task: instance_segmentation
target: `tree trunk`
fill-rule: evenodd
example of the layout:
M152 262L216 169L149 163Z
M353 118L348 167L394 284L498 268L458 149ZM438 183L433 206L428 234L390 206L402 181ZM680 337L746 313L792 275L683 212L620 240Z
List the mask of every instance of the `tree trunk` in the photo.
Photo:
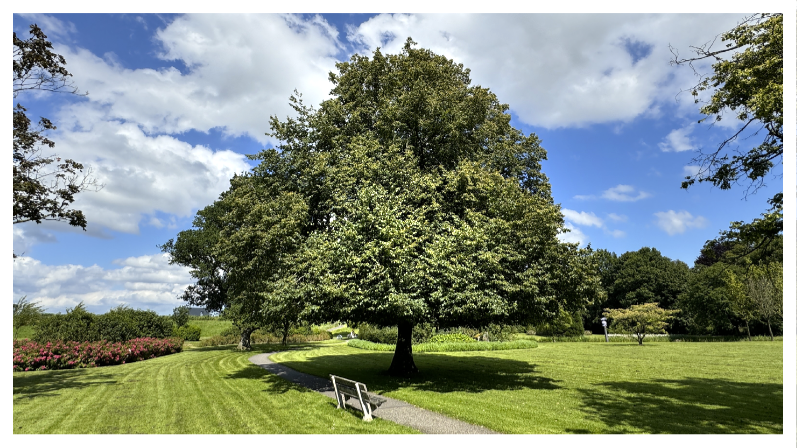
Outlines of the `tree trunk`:
M393 359L390 367L388 373L395 376L400 376L407 377L419 372L414 362L412 354L412 337L413 325L410 323L400 323L398 326L398 335Z
M751 341L751 336L749 326L749 321L745 321L748 337L748 341Z
M767 319L767 323L770 335L771 341L774 341L774 336L771 328L770 321L771 320Z
M290 322L288 322L284 324L282 331L283 336L282 341L282 345L285 346L287 345L287 339L290 329Z
M244 328L241 332L241 338L237 348L238 350L247 351L251 350L251 333L255 330L251 328Z

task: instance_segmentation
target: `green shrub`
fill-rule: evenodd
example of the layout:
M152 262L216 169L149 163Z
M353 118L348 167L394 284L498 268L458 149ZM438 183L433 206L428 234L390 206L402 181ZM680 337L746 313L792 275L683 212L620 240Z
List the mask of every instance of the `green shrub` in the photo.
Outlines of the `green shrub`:
M106 313L95 317L94 324L100 339L112 342L122 342L138 338L166 338L171 336L173 325L172 320L166 316L160 316L153 311L135 310L121 305Z
M417 344L426 342L430 341L428 340L435 335L435 329L433 325L429 323L422 323L414 326L412 336L412 344Z
M515 327L510 325L491 324L482 330L482 334L487 333L489 338L489 342L504 341L510 341L514 339Z
M389 344L396 344L398 333L397 327L379 327L364 323L358 325L358 338L362 340L376 343Z
M435 335L428 340L429 343L446 343L469 342L474 342L474 338L468 336L462 333L448 333L446 334L439 334Z
M175 327L173 330L173 337L181 338L187 341L200 341L201 330L199 327L192 325L185 325L180 327Z
M398 336L398 330L396 326L386 327L379 327L363 323L358 326L358 338L360 339L378 343L395 344ZM413 327L412 343L415 344L425 342L435 334L434 327L429 323L422 323ZM344 333L349 334L348 330Z
M231 326L231 327L225 329L220 332L219 336L228 337L230 336L235 337L240 337L241 332L239 328L235 326Z
M559 316L537 325L536 330L537 335L557 337L557 341L561 336L568 337L579 337L584 335L584 327L582 318L580 313L563 313Z
M516 340L518 341L496 342L474 342L422 343L417 345L413 345L413 353L436 352L473 351L509 350L516 349L529 349L537 347L537 342L532 340ZM394 344L385 344L375 343L368 341L354 339L349 341L347 345L357 348L376 351L392 352L396 349Z
M221 332L223 333L200 341L197 345L201 347L238 344L240 340L240 330L234 327ZM274 344L282 342L282 338L265 330L260 329L253 332L250 336L251 343L256 344L270 343ZM287 339L287 343L298 343L327 340L331 338L329 332L324 331L323 333L307 335L292 334Z
M97 341L101 340L94 324L95 315L87 311L82 302L73 309L68 309L66 314L55 314L45 315L40 319L33 337L34 341L40 342L63 341L73 341L77 342L90 341Z
M109 342L122 342L139 338L166 338L172 335L172 321L170 317L158 315L153 311L134 310L123 305L113 309L103 315L95 315L87 311L82 303L65 314L48 315L41 319L33 339L39 342L64 341L75 341L80 342L105 340Z

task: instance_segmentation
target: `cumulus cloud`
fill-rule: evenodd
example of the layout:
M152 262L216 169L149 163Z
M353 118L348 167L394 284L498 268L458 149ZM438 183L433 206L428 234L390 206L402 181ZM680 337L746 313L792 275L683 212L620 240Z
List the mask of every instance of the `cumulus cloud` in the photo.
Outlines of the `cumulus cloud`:
M254 15L212 14L183 15L155 33L154 39L163 47L159 57L167 61L180 61L188 68L186 74L174 67L159 69L129 69L122 66L112 57L101 57L86 50L60 46L56 48L67 60L76 84L91 93L86 100L95 107L91 108L91 118L98 115L107 120L122 120L138 124L145 132L173 134L193 130L205 132L215 128L230 136L246 135L262 143L270 141L264 134L269 131L269 115L295 115L287 102L294 89L298 89L308 104L317 104L327 97L331 85L328 81L328 72L334 68L335 57L340 47L336 30L318 16L305 19L292 15L259 14ZM73 110L73 118L77 125L84 121L85 107Z
M626 222L629 218L625 215L620 215L613 213L609 213L607 216L609 220L613 221L614 222Z
M28 300L33 302L38 301L49 312L63 312L68 308L72 308L82 301L91 312L102 313L121 304L125 304L133 308L150 309L162 314L169 313L175 307L185 303L177 298L192 281L187 268L168 264L169 259L167 254L157 254L116 260L112 263L121 266L117 269L106 270L96 265L86 267L79 265L62 265L54 266L46 265L31 257L20 257L14 260L13 265L14 284L13 288L15 299L27 295Z
M658 212L653 214L657 219L655 224L669 235L681 234L690 228L704 228L708 223L707 219L701 216L694 217L688 212L683 210L676 212L673 209L665 212Z
M608 229L603 220L591 212L581 212L569 209L563 208L562 212L566 219L565 225L571 232L558 235L561 241L570 242L577 242L581 244L588 242L588 236L580 229L576 225L591 227L596 227L602 229L604 233L616 238L620 238L625 236L625 232L618 230L612 230ZM611 218L619 215L610 214L608 218L615 220Z
M138 233L140 222L157 211L181 217L190 215L193 211L215 201L220 193L229 187L229 180L234 174L248 171L250 167L244 156L229 150L212 150L203 146L193 146L169 135L147 136L136 124L111 121L96 121L86 130L64 132L58 138L59 153L92 166L93 174L104 187L99 192L87 191L76 196L74 207L84 212L89 223L87 230L95 234L103 228L129 233ZM150 224L158 224L150 218Z
M457 14L447 15L425 14L381 14L348 31L347 37L358 45L361 52L381 47L385 53L398 53L409 35L422 46L449 57L471 69L474 83L491 88L500 100L507 101L522 123L548 128L584 126L592 123L627 122L641 115L656 116L662 103L675 102L672 93L694 85L691 70L669 66L670 44L686 53L689 46L704 40L707 30L722 32L735 26L741 15L698 15L676 14L655 15L579 14Z
M680 152L694 150L695 148L689 136L694 128L694 123L679 129L674 129L665 137L663 141L658 144L659 148L664 152Z

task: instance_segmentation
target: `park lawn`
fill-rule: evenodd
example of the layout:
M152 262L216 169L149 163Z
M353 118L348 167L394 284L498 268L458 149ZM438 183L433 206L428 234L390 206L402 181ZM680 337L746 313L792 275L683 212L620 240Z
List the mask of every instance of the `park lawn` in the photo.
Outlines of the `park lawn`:
M286 381L250 363L247 358L259 352L240 353L227 346L196 349L136 363L98 368L37 372L19 372L13 374L13 430L15 434L76 433L256 433L264 434L295 433L325 434L330 433L414 433L411 429L383 420L363 422L361 414L337 409L334 400ZM255 350L266 351L275 350L277 346L258 345Z
M200 328L201 332L200 335L200 339L203 339L218 335L228 329L233 327L233 323L229 320L213 319L190 319L187 325L192 325Z
M680 433L783 433L783 346L782 341L771 342L651 343L641 346L633 343L542 343L536 349L484 352L421 353L413 355L421 374L412 379L398 379L385 375L393 354L355 349L341 344L287 351L273 355L272 359L296 370L323 377L331 373L367 383L369 390L504 433Z

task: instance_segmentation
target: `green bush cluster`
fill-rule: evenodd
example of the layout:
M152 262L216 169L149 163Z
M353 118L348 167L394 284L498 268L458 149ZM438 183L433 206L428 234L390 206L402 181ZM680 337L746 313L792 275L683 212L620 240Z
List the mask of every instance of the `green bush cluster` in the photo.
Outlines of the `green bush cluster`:
M239 344L240 338L240 330L234 326L224 330L220 334L200 341L198 345L202 347ZM291 334L287 339L287 343L301 343L305 342L329 340L332 337L328 331L323 330L306 335L300 334ZM256 330L250 336L251 344L278 343L282 343L282 337L264 330Z
M509 350L516 349L530 349L538 346L536 341L530 340L516 340L518 341L495 342L480 342L476 341L468 342L422 343L413 346L413 353L436 352L473 351ZM348 341L348 345L353 347L367 350L391 352L395 350L395 344L387 344L375 343L368 341L354 339Z
M437 334L431 337L428 342L431 343L447 343L470 342L474 342L474 338L466 335L462 333L448 333L446 334Z
M34 333L33 340L39 342L62 341L97 341L122 342L138 338L166 338L172 335L173 326L172 319L167 316L160 316L153 311L135 310L122 305L102 315L96 315L87 311L82 303L70 310L65 314L46 315L41 318Z
M173 328L173 337L181 338L187 341L200 341L201 331L199 327L192 325L185 325L183 326Z
M535 326L536 335L547 336L559 337L579 337L583 336L585 331L581 314L577 312L572 314L564 313L557 317L541 323Z
M436 331L433 325L429 323L424 323L413 326L412 345L430 342L434 336L449 334L461 334L473 340L484 335L486 331L489 335L489 341L508 341L513 339L513 333L518 330L515 326L503 325L496 325L492 324L482 329L476 329L465 327L458 327ZM358 339L376 343L389 344L395 344L397 339L398 331L397 327L393 326L389 327L380 327L363 323L358 326Z
M374 343L387 344L396 344L398 333L397 327L379 327L372 325L363 323L363 324L358 325L358 338L364 341L369 341Z

